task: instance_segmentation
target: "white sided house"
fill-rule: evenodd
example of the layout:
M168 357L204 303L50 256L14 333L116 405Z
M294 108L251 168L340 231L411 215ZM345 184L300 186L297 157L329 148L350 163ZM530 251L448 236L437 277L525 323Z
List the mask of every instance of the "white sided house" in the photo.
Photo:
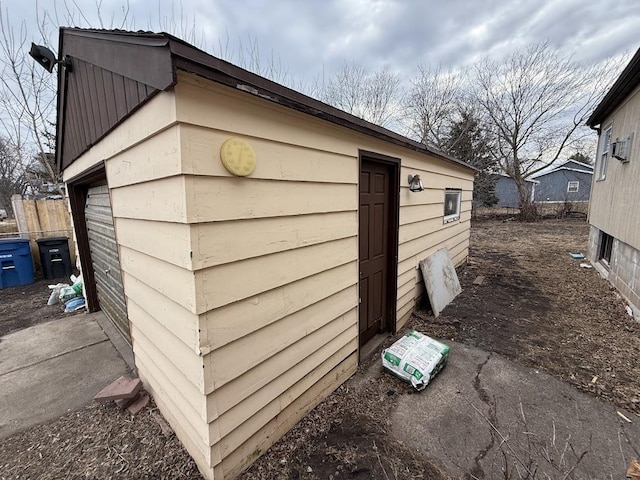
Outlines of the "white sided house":
M395 333L402 327L425 291L418 267L419 261L446 246L456 266L467 260L474 170L464 163L214 57L168 34L61 29L59 51L65 66L59 70L58 164L67 185L90 311L102 309L132 346L137 370L145 385L206 478L229 479L241 472L316 405L356 371L362 349L381 334Z
M586 123L599 132L599 138L589 213L590 232L588 256L590 260L611 282L635 309L637 318L640 311L640 85L640 51L639 49Z

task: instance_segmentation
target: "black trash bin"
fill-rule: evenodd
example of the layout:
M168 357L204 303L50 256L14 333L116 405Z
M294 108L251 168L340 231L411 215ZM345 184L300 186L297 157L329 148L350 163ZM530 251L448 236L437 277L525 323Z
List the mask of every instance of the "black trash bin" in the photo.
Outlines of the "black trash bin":
M72 268L69 250L68 237L47 237L38 239L36 241L38 245L43 273L45 279L52 279L65 277L69 278L72 273Z

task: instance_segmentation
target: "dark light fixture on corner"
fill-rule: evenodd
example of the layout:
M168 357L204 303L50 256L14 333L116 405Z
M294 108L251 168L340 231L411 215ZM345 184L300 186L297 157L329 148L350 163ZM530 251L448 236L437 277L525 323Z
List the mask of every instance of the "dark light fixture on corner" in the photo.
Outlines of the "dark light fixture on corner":
M67 56L61 60L57 60L53 52L46 47L32 43L29 55L39 64L45 69L51 73L55 65L58 64L62 65L66 70L71 71L71 59Z
M408 175L408 178L409 188L411 192L421 192L425 189L424 188L422 181L419 175Z

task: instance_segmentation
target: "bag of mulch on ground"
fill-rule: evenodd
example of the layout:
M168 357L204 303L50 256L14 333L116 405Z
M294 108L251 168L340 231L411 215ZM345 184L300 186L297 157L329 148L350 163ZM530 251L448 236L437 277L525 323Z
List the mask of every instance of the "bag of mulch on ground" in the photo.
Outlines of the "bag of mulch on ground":
M70 286L66 285L62 287L59 291L59 299L62 304L71 299L82 296L83 290L82 276L81 275L75 279L74 283Z
M73 284L71 286L76 293L80 296L82 295L83 289L83 282L82 275L79 275L81 276L75 278L75 280L73 276L72 277Z
M60 302L63 303L71 299L79 296L80 294L71 286L65 286L60 289L59 298Z
M443 368L447 361L450 347L416 331L411 331L382 352L382 361L383 367L403 380L409 382L418 390L424 389L435 375Z
M65 287L69 287L69 285L65 283L59 283L55 285L49 285L48 288L52 290L52 291L48 300L47 305L53 305L58 303L60 299L60 290Z

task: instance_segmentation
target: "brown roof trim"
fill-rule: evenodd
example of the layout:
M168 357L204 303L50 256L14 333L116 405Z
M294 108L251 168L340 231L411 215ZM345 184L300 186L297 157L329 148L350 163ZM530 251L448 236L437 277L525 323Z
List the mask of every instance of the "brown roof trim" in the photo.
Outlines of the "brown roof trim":
M601 124L617 107L640 83L640 48L638 50L605 96L588 119L586 123L589 127L594 127Z
M357 117L213 56L167 33L139 32L69 28L60 28L59 55L69 55L81 59L99 67L122 75L133 80L151 85L160 90L167 90L174 87L176 80L176 70L182 70L295 110L353 130L424 154L428 154L464 168L478 172L477 168L447 154ZM67 76L64 68L59 68L59 77L57 151L57 163L59 168L63 166L61 142L65 116ZM147 47L142 49L154 57L152 72L142 72L139 63L132 60L137 52L128 53L125 44L135 47ZM103 45L112 44L116 50L108 55L92 54L98 41L104 53ZM72 49L67 42L69 38L74 38ZM89 40L85 46L82 38Z
M56 164L59 171L63 170L106 135L159 91L167 90L175 85L176 75L166 35L108 30L92 30L73 28L60 28L58 54L68 60L69 68L58 68L57 126L56 133Z
M253 73L206 53L179 39L168 34L164 34L170 39L170 49L174 56L174 64L177 69L192 73L267 100L373 137L381 139L410 149L422 153L426 153L449 162L476 171L480 170L464 162L433 148L412 140L399 134L374 124Z

